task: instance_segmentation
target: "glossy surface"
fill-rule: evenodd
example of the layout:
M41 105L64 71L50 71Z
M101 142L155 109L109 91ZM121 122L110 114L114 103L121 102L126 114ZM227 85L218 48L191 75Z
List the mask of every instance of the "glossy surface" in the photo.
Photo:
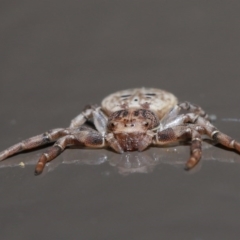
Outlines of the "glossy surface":
M186 100L198 104L208 112L217 116L215 124L219 129L240 141L240 117L239 98L240 81L239 54L240 50L239 9L239 1L218 2L172 1L144 2L122 1L118 2L80 1L57 1L51 0L47 2L26 0L22 2L4 0L1 4L0 24L1 29L0 40L1 78L0 99L0 144L1 150L21 140L52 128L68 126L70 120L88 103L99 103L104 96L115 91L140 86L162 88L174 93L182 101ZM183 170L184 164L189 155L189 146L174 147L161 149L153 148L141 154L131 155L121 155L108 151L72 149L67 150L57 159L50 164L42 176L34 177L34 165L44 149L17 155L0 164L0 186L1 202L0 207L1 239L166 239L204 240L209 239L238 239L240 234L239 222L240 218L240 156L233 152L206 144L203 153L203 160L196 170L189 172ZM132 174L128 172L150 172Z

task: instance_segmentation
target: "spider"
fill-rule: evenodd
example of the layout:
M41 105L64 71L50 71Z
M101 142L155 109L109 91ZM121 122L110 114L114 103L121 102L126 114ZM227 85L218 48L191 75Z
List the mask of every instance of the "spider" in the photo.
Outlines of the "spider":
M190 141L190 157L186 163L185 168L187 170L192 169L200 160L202 153L201 149L202 139L202 135L206 135L225 147L233 149L240 152L240 143L228 136L222 133L215 127L210 122L207 115L202 108L188 102L179 103L176 97L171 93L160 89L150 88L136 88L116 92L104 98L100 106L94 105L88 106L78 115L72 120L69 128L60 128L54 129L22 141L8 148L0 153L0 161L22 151L32 149L48 143L55 142L46 152L42 154L36 166L35 171L36 176L43 171L45 165L59 155L68 146L78 145L93 148L102 148L109 147L118 153L122 153L126 151L143 151L151 145L160 146L171 144L175 142L186 141ZM86 126L87 121L93 123L94 127ZM181 113L183 109L186 113Z

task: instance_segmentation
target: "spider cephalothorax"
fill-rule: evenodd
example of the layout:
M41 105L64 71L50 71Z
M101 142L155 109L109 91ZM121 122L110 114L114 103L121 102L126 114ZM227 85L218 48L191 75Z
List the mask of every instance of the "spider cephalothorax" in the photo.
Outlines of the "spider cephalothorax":
M108 122L108 131L113 133L114 136L121 147L124 151L132 151L136 150L141 151L148 147L151 144L153 135L149 130L150 130L158 126L159 122L158 116L153 112L149 110L143 109L131 109L125 110L126 109L117 111L110 115Z
M56 143L44 153L41 156L36 166L35 173L38 174L42 172L46 163L50 161L60 154L67 146L76 145L94 148L110 147L120 154L126 151L142 151L151 145L160 146L182 141L191 141L191 147L190 157L186 164L186 169L190 169L198 163L202 154L201 149L202 135L206 135L222 145L240 152L240 143L219 131L209 122L208 117L200 107L186 102L182 103L178 103L177 99L173 94L159 89L149 88L137 88L117 92L106 97L102 102L101 106L89 106L85 108L83 112L73 119L69 127L54 129L16 144L0 153L0 161L14 154L25 150L34 148L52 142ZM84 125L85 122L93 122L95 129ZM185 110L186 114L180 111Z

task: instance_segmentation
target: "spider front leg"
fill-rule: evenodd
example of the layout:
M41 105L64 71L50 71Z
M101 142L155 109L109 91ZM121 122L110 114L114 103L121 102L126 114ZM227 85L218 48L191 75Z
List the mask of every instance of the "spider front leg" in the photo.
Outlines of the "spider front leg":
M186 171L192 168L200 161L202 154L201 145L202 147L202 142L201 135L204 131L203 128L193 129L195 128L185 125L181 126L176 126L172 128L168 128L158 132L157 131L156 138L154 141L154 144L159 145L165 145L180 141L185 141L190 139L191 140L190 157L187 162L185 167Z
M63 137L56 141L54 145L48 149L48 151L42 154L37 164L35 169L35 173L36 175L41 174L47 162L49 162L55 158L61 153L65 150L66 147L76 145L84 146L92 148L102 148L106 146L104 135L90 128L86 127L82 127L80 128L71 130L69 135Z
M202 154L202 141L200 133L197 131L192 130L191 133L191 142L190 153L190 157L186 163L185 168L186 170L190 170L191 169L200 161Z
M239 154L240 152L240 143L236 141L236 140L225 134L221 132L215 127L207 120L201 117L199 117L195 120L195 124L199 125L200 126L204 129L204 133L221 145L222 145L228 148L236 150Z
M69 134L69 129L68 129L58 128L60 129L56 129L50 130L44 133L30 138L22 141L12 146L1 152L0 153L0 161L1 161L17 153L27 150L33 149L51 142L53 142L60 138L61 137L66 135Z
M71 128L75 128L80 126L82 125L91 118L93 109L92 110L92 106L86 106L84 110L78 115L73 119L72 119L69 127Z
M113 133L108 133L105 137L105 138L108 143L109 147L110 147L116 151L118 153L124 153L124 151L117 140L114 136Z
M236 151L240 153L240 143L235 140L229 136L221 132L206 119L200 116L193 113L188 113L190 114L182 115L180 116L182 124L185 124L189 123L193 125L197 131L203 132L201 133L204 134L208 135L211 139L215 140L219 144L231 149L235 149Z
M107 122L107 118L105 114L104 114L99 106L94 105L90 105L90 106L85 107L84 111L77 116L71 121L70 128L74 128L78 127L82 125L87 121L93 121L94 124L96 128L99 132L105 132L106 130Z
M183 103L179 103L177 106L179 113L181 109L185 110L189 112L194 113L202 117L207 119L209 118L207 114L200 106L187 102L181 102Z

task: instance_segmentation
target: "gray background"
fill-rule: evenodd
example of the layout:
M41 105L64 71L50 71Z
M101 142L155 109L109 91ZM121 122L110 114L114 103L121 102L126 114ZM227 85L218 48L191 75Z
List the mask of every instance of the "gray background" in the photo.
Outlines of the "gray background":
M95 1L88 0L76 1L1 0L0 7L0 146L3 149L21 140L53 128L68 126L70 121L87 103L99 103L103 97L112 92L127 88L147 86L166 89L176 94L180 100L186 100L199 104L208 112L217 115L216 126L240 141L239 81L240 77L240 5L239 1ZM0 163L0 239L166 239L202 240L209 239L240 239L240 156L233 152L216 147L206 146L201 164L189 174L182 169L190 151L188 146L165 149L152 148L143 153L142 161L150 164L151 174L136 173L125 176L120 174L126 166L126 161L141 158L141 155L123 155L122 157L107 150L93 150L71 149L67 150L47 167L41 176L34 177L34 165L44 149L18 155ZM17 166L22 162L25 167Z

